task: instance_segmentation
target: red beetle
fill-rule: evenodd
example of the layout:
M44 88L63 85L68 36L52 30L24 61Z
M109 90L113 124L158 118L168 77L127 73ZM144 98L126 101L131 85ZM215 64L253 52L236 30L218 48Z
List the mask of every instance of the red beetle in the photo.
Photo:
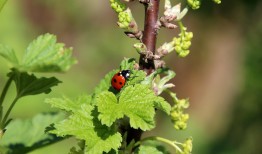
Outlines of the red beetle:
M126 81L130 76L130 70L123 70L119 72L114 75L111 81L111 84L113 88L119 91L120 91L123 86L124 86Z

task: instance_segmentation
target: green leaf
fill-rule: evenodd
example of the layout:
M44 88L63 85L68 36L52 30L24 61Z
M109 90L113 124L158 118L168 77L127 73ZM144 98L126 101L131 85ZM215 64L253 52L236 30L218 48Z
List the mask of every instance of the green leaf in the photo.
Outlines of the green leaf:
M146 73L144 71L140 70L132 70L131 73L130 78L128 80L127 85L132 85L140 83L145 79L146 75Z
M14 81L16 86L17 92L17 96L20 97L26 96L29 95L35 95L43 93L47 94L51 92L51 88L59 83L60 83L60 81L54 77L48 78L44 77L38 78L33 74L29 75L28 73L24 72L20 72L14 69L12 69L12 70L8 75L11 79L12 77Z
M20 69L24 71L41 72L63 72L68 70L71 66L72 65L76 63L76 60L71 57L72 55L72 48L65 48L63 43L56 43L56 36L51 34L43 34L45 35L40 35L37 39L30 43L25 52Z
M8 61L15 66L18 65L18 61L14 51L13 49L7 46L0 44L0 56L1 56L7 60Z
M138 154L162 154L164 153L160 151L155 147L146 145L142 145L139 147L139 151Z
M161 97L157 97L156 99L155 97L154 106L154 107L158 109L163 111L164 112L168 115L169 115L171 111L171 107L169 103L165 101L165 99Z
M47 126L64 118L64 114L50 113L46 114L39 114L34 117L31 119L18 119L12 120L12 122L5 128L7 129L5 133L1 139L0 146L9 149L9 153L28 153L28 152L38 148L43 147L52 143L60 141L63 138L58 138L55 136L51 134L47 134L45 133L45 129Z
M176 74L175 73L175 72L171 70L168 70L164 72L167 73L165 74L167 75L158 80L155 80L155 86L158 90L158 95L159 95L165 90L169 88L171 88L175 86L171 83L166 83L169 81L174 78Z
M125 58L120 64L120 70L134 70L135 63L136 63L134 58Z
M155 107L163 110L166 112L170 111L170 105L158 96L155 95L154 92L145 85L138 84L134 86L127 86L121 93L119 99L111 92L106 91L101 93L97 95L96 102L100 113L98 117L104 125L110 126L118 119L123 118L125 115L130 118L130 125L134 128L139 128L143 130L149 130L155 127L154 114L155 116Z
M77 146L72 147L70 150L69 154L84 154L85 144L86 143L82 140L78 141L78 142Z
M110 89L111 85L111 80L114 75L115 74L120 70L113 70L111 71L105 75L105 76L96 87L94 91L95 94L100 93L104 91L108 91Z
M7 1L8 0L0 0L0 13L3 7Z
M113 149L116 150L120 147L122 139L121 134L119 133L113 128L102 125L100 121L96 118L98 114L91 102L86 102L85 99L78 98L76 104L81 104L79 109L74 108L71 115L66 119L60 122L55 124L56 129L51 131L51 133L57 134L59 136L63 136L72 135L76 137L78 139L85 140L85 146L86 144L85 153L89 154L98 153L108 152ZM71 106L71 101L66 100L64 104L60 106L59 107L63 109L67 106ZM85 100L82 102L80 101ZM70 104L65 104L68 103Z
M76 100L72 100L64 96L63 98L48 98L44 101L49 104L53 107L54 107L67 111L73 112L78 110L81 109L81 105L84 103L88 103L91 102L91 95L83 95L79 96Z

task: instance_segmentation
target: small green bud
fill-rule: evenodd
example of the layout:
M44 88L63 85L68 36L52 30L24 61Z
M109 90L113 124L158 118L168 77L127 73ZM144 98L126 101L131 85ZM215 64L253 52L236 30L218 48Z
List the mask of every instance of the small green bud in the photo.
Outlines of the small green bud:
M193 9L195 10L200 8L200 6L201 2L198 0L187 0L188 5Z
M120 0L110 0L111 6L114 11L115 9L115 12L119 13L125 10L126 10L126 5L120 2Z
M181 52L177 52L178 56L182 57L183 58L187 56L190 52L189 50L182 50Z
M191 32L185 32L185 38L190 41L193 37L193 33Z
M182 49L185 50L189 49L190 45L191 47L191 42L190 41L186 41L182 43Z
M183 150L184 154L191 154L193 146L192 145L192 138L187 138L189 139L185 139L187 140L182 144L183 148Z
M176 47L175 45L175 49L178 54L181 52L182 52L182 50L181 46L177 45Z
M122 11L124 12L120 12L118 15L118 21L119 19L118 24L120 28L125 28L127 29L129 26L132 16L130 16L130 14L126 11Z
M142 54L146 52L147 50L147 48L145 44L141 43L136 43L135 42L134 47L139 54Z
M174 37L173 39L174 43L176 46L181 44L181 38L178 38Z
M189 114L183 114L182 116L182 120L185 121L187 121L189 118Z
M215 4L220 4L221 2L221 0L213 0L213 2L217 3Z

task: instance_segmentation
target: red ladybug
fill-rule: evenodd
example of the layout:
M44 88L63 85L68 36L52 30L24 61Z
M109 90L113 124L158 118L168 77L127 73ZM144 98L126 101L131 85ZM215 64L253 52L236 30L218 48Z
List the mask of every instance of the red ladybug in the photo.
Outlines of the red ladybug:
M124 86L126 81L130 76L130 70L123 70L119 72L114 75L111 81L111 84L113 88L119 91Z

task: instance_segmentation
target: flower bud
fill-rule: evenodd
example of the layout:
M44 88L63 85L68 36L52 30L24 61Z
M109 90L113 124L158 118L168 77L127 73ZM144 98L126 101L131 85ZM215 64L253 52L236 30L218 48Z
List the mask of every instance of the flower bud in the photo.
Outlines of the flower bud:
M188 5L193 9L196 10L194 9L199 9L200 8L200 4L201 4L199 0L187 0Z

